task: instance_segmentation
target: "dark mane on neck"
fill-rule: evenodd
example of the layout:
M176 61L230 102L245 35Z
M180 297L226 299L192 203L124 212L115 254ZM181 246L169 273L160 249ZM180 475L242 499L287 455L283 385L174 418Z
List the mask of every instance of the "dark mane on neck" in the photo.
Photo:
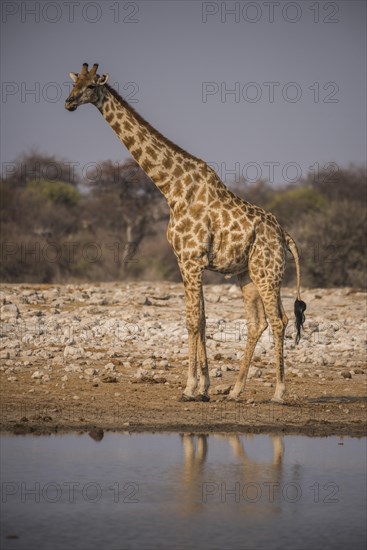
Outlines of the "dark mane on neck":
M204 162L199 159L186 151L168 139L157 130L138 113L127 101L120 96L116 90L112 88L109 84L105 84L105 87L118 102L125 108L129 111L132 112L137 121L147 128L149 132L153 135L160 141L164 143L167 147L171 149L175 152L185 157L189 157L193 160L200 162Z

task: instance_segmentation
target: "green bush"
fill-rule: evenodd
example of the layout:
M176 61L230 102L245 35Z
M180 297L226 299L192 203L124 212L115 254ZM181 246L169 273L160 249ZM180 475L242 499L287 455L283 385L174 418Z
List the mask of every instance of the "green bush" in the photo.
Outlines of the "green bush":
M305 286L320 287L348 286L361 288L366 286L367 261L366 250L366 210L364 205L354 201L332 201L324 211L318 213L306 215L292 229L292 235L295 239L301 254L301 263L302 281Z
M326 200L320 191L313 189L310 187L303 187L299 186L291 189L281 190L274 194L270 202L266 205L266 209L272 212L279 220L281 224L285 224L287 225L299 219L300 216L310 213L317 212L323 209L326 204Z
M89 190L82 193L75 187L76 179L70 178L65 163L55 157L33 155L20 158L17 173L0 182L1 259L0 276L2 282L46 282L134 280L181 280L175 256L166 239L168 208L164 199L146 175L130 161L117 166L109 160L100 164L101 176ZM300 251L301 261L302 286L314 287L351 286L365 288L367 267L365 251L366 214L365 209L365 168L352 166L332 172L326 170L317 175L312 172L295 185L277 187L263 180L255 183L240 182L233 190L245 200L273 212L281 224L294 238ZM295 272L293 260L290 256L284 284L295 284ZM225 282L224 277L207 271L204 280L215 283ZM98 258L90 260L86 252L91 242L99 252ZM52 167L57 167L56 179L52 180L49 174ZM135 247L134 257L130 259L131 244ZM58 251L54 260L51 250Z
M33 180L27 184L25 192L31 195L45 199L59 205L72 206L76 205L80 198L80 194L76 188L70 184L61 181L37 180Z

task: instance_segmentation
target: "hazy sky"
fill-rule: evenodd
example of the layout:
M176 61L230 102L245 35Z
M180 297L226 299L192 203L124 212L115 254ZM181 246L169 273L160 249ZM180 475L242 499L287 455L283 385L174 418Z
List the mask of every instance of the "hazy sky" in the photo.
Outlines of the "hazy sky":
M2 14L1 63L2 95L1 155L2 169L19 154L32 148L77 162L80 171L87 169L88 164L107 159L123 160L129 155L94 106L87 105L70 114L63 107L70 86L69 71L79 72L83 62L100 64L99 73L109 72L110 80L144 117L169 138L193 154L213 164L226 182L241 174L253 180L260 176L277 182L290 181L307 172L308 167L334 162L339 166L366 161L366 1L270 1L221 2L140 0L136 1L5 1L1 3Z

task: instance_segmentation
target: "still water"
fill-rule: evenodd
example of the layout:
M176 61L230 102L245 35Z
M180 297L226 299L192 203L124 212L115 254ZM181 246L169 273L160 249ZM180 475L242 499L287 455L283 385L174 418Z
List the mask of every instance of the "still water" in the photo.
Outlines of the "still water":
M365 549L366 540L366 439L330 437L326 438L312 438L303 436L233 435L122 434L108 433L100 440L84 435L22 436L2 435L1 440L1 517L1 549L54 550L193 549L197 550L262 549L302 550L333 549Z

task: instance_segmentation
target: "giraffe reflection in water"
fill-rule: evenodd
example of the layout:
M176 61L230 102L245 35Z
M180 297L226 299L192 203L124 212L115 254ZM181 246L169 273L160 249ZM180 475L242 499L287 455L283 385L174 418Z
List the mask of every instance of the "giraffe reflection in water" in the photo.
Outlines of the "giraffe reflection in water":
M277 513L281 510L279 504L284 487L296 485L295 480L299 478L298 466L292 469L292 481L284 480L283 469L284 443L282 435L269 436L273 450L269 453L267 441L265 441L266 449L261 459L254 458L253 442L257 436L248 435L244 436L234 435L204 435L181 434L183 453L183 463L181 469L176 471L176 476L180 478L181 493L178 498L180 513L189 514L210 505L227 504L244 510L246 515L250 514L255 516L263 514L265 510L270 513ZM210 447L215 449L211 456ZM232 450L229 457L228 449ZM249 452L246 447L250 448Z

